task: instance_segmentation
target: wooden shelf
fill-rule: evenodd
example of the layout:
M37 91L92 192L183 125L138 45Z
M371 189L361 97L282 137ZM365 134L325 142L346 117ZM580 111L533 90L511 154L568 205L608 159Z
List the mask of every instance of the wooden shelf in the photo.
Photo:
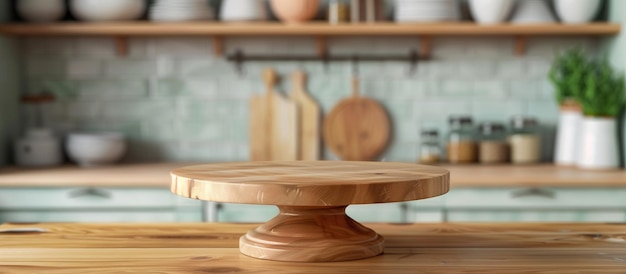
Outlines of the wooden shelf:
M319 22L295 25L287 25L275 22L261 23L217 23L213 22L193 23L158 23L144 22L122 23L80 23L73 22L53 24L8 24L0 25L0 34L22 36L70 36L74 35L85 36L179 36L202 35L236 36L245 35L280 36L359 36L405 36L418 35L441 36L474 35L488 35L505 36L528 35L534 36L557 35L613 35L621 32L621 24L598 23L579 25L547 24L525 25L514 25L508 24L485 26L467 22L455 23L437 23L407 24L387 23L365 24L339 24L335 25Z
M86 169L75 166L67 166L43 169L33 169L9 167L0 169L0 187L90 187L158 187L169 188L171 178L169 172L174 169L198 163L154 163L152 164L127 164L91 169ZM451 171L451 184L452 188L477 187L574 187L578 188L611 187L626 187L626 170L598 171L590 171L567 167L559 167L549 164L522 166L504 165L495 166L473 165L444 165L440 166Z
M480 25L470 22L438 23L394 23L390 22L370 24L339 24L333 25L323 22L314 22L303 24L288 25L276 22L252 23L193 22L185 23L126 22L122 23L88 23L69 22L52 24L8 24L0 25L0 34L15 36L112 36L117 38L116 46L119 55L127 55L127 37L132 36L213 36L214 53L221 56L224 51L222 38L228 36L314 36L317 40L316 45L318 56L326 53L326 37L341 36L418 36L422 42L420 46L420 56L428 57L432 48L432 36L511 36L515 38L514 54L524 55L528 36L606 36L618 34L621 30L621 25L612 23L597 23L576 25L554 24L516 25L511 24L489 25Z

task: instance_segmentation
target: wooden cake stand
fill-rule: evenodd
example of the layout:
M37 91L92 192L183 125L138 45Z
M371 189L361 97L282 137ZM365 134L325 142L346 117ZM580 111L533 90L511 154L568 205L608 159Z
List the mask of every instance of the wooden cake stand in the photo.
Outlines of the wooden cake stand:
M220 202L271 205L277 205L280 211L276 217L240 238L240 250L243 254L260 259L299 262L321 262L363 259L381 254L384 247L384 240L380 235L347 216L345 210L348 205L409 201L444 195L449 189L449 172L441 168L404 163L324 161L299 162L250 162L198 165L173 170L171 190L178 195L196 199Z

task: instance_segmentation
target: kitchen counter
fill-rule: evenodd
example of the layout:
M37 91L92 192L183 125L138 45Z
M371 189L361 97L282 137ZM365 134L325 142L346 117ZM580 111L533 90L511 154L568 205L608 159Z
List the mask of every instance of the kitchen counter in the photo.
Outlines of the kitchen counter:
M61 186L65 187L88 186L117 187L158 187L169 188L170 182L169 170L192 164L189 163L156 163L154 164L130 164L96 168L85 169L74 166L68 166L46 169L35 169L5 168L0 170L0 187L40 187ZM473 187L626 187L626 171L622 170L606 171L586 171L572 168L549 165L521 166L512 166L508 165L494 166L470 165L460 166L442 165L451 172L451 184L452 188Z
M48 233L0 233L0 264L3 272L87 273L145 273L149 272L170 273L326 273L330 270L334 273L400 273L417 272L440 273L462 272L485 273L521 272L528 273L599 273L622 273L626 267L626 224L367 224L385 238L386 243L383 255L363 260L329 263L287 263L253 259L239 253L238 240L241 235L257 225L251 224L78 224L8 224L0 225L0 230L27 227L48 228Z

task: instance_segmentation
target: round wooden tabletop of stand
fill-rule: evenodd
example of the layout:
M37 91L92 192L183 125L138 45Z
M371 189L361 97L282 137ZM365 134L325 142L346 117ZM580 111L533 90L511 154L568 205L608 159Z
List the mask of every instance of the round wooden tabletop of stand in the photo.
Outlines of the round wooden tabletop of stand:
M202 200L233 203L273 205L278 206L280 213L276 217L241 237L240 250L243 254L260 259L299 262L324 262L362 259L382 254L385 242L380 235L345 215L345 208L351 204L367 204L406 201L424 199L445 194L449 189L449 172L441 168L407 163L328 161L295 161L290 162L255 162L225 163L191 166L173 170L171 190L177 195Z

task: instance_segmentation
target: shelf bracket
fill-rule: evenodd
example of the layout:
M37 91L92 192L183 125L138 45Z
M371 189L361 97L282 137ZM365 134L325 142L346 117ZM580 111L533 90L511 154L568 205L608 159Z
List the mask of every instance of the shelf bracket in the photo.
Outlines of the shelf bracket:
M223 56L224 52L223 39L221 36L214 36L212 40L213 42L213 52L216 57L220 57Z
M116 52L118 56L123 57L127 56L129 51L128 46L128 38L124 36L119 36L115 38L116 48Z
M515 39L515 55L520 56L524 56L526 52L527 42L527 36L516 36Z
M427 35L423 36L420 36L420 44L419 53L420 57L426 59L430 59L432 48L432 37Z
M322 36L318 36L317 38L316 36L316 49L317 55L321 58L322 58L328 55L327 44L326 37Z

